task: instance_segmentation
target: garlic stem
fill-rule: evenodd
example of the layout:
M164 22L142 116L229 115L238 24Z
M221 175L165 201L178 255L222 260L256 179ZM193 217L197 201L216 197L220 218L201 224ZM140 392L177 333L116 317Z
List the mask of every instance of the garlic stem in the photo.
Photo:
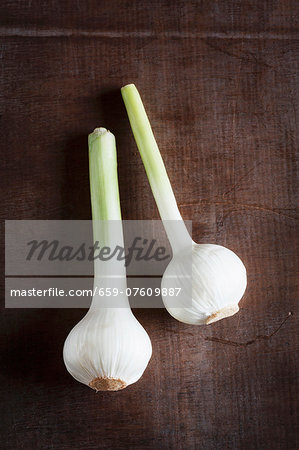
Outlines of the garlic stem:
M119 193L117 170L117 158L115 138L113 134L104 128L96 128L88 137L91 204L92 210L94 242L98 242L99 247L109 247L112 249L118 246L124 248L123 230L122 226ZM94 265L94 287L109 288L117 288L120 292L124 292L127 288L126 279L126 272L123 260L119 262L116 257L105 261L95 258ZM105 296L94 296L92 302L91 309L109 306L110 299ZM122 306L129 307L128 299L124 295L121 299Z
M167 173L165 166L156 141L148 118L145 109L138 91L134 84L130 84L123 87L121 90L122 95L127 111L132 130L152 189L153 194L157 204L161 218L165 226L170 243L174 252L178 252L184 249L190 243L190 237L179 210L177 204Z
M96 129L88 136L89 154L90 187L91 195L92 216L93 220L121 220L121 215L117 171L117 160L115 138L111 132L102 127Z

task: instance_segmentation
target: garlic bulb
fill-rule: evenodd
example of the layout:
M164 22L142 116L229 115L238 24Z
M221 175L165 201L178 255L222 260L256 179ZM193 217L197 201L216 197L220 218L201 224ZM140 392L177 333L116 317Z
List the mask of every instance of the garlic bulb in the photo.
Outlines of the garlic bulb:
M169 313L178 320L190 324L208 324L235 314L239 309L238 304L245 291L247 282L245 267L240 259L234 252L219 245L207 244L196 244L191 239L180 214L168 176L141 99L135 85L131 84L122 88L122 94L134 136L145 167L148 178L165 228L173 251L173 258L162 277L162 299ZM175 302L173 296L169 296L169 288L177 288L181 288L181 294ZM190 290L190 278L192 278L192 284Z
M122 389L138 380L142 375L151 356L152 350L150 339L144 329L133 315L129 306L118 308L108 308L90 309L84 318L72 329L65 342L63 353L64 361L68 371L78 381L98 391L110 390L114 391ZM128 298L123 298L125 304Z
M126 276L124 261L110 260L104 262L97 259L95 265L94 294L90 309L82 320L71 330L64 344L63 357L67 369L75 379L98 391L117 391L137 381L142 375L148 363L152 353L151 343L148 335L132 313L126 293ZM89 156L91 197L94 240L105 246L112 248L117 244L124 248L119 199L115 139L112 133L103 128L97 128L89 136ZM109 295L113 289L117 289L117 297ZM100 296L100 290L105 294Z
M232 251L222 246L211 244L197 244L192 241L192 271L191 300L189 286L190 280L188 277L190 267L186 258L190 258L190 252L185 252L177 253L167 267L162 280L162 290L164 287L166 292L170 292L171 287L181 288L182 292L180 299L180 306L174 305L174 300L172 296L166 295L163 296L163 301L166 308L173 317L182 322L190 324L209 324L223 318L228 317L238 312L239 308L238 303L244 293L246 286L246 269L239 257Z

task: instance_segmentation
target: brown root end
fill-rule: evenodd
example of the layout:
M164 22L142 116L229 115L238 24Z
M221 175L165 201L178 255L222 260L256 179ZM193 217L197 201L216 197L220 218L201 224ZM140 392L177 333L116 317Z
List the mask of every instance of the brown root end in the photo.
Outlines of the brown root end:
M89 384L89 386L97 392L100 391L117 391L125 388L127 385L125 382L120 379L108 378L104 377L102 378L96 378L92 380Z
M239 311L239 309L238 305L234 305L236 306L230 306L222 309L211 315L207 318L205 323L208 324L215 322L224 318L229 317L233 315Z

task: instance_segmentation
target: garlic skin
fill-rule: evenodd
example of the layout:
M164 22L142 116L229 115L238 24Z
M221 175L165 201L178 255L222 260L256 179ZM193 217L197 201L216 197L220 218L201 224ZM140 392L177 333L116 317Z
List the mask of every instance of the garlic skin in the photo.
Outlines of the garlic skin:
M246 269L240 258L232 251L222 246L211 244L197 244L192 241L192 302L190 298L191 288L191 279L183 278L190 275L190 262L188 266L187 258L190 258L190 253L185 252L176 253L166 269L162 281L162 287L167 289L177 287L181 287L181 295L175 304L174 297L163 296L164 304L169 313L176 319L184 323L197 325L208 324L232 315L238 312L239 308L238 304L245 291L247 283Z
M129 307L91 308L82 320L71 330L64 344L63 355L64 362L69 373L78 381L98 391L120 390L137 381L142 375L148 363L152 353L152 348L149 336L134 316ZM125 297L124 302L128 301Z

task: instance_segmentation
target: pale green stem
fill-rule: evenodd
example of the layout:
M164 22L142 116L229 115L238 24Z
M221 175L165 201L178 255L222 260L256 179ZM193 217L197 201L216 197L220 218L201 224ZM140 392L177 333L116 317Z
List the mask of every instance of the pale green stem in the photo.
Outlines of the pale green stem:
M110 247L111 253L116 246L124 247L123 232L122 227L119 194L117 170L117 160L115 138L113 134L104 128L97 128L88 136L90 185L93 227L93 233L94 241L98 243L99 247ZM95 284L100 279L103 286L117 287L121 286L121 290L125 285L126 275L124 261L118 261L114 258L106 261L95 260L94 268L95 274ZM97 304L101 303L99 298Z
M92 220L121 220L121 215L118 184L117 169L117 160L115 138L113 134L104 128L97 128L88 136L89 156L90 188L91 192Z
M122 95L127 111L131 126L151 187L154 196L171 245L175 253L185 248L191 242L189 234L179 211L176 201L166 170L147 115L145 109L138 91L134 84L129 84L121 89Z

